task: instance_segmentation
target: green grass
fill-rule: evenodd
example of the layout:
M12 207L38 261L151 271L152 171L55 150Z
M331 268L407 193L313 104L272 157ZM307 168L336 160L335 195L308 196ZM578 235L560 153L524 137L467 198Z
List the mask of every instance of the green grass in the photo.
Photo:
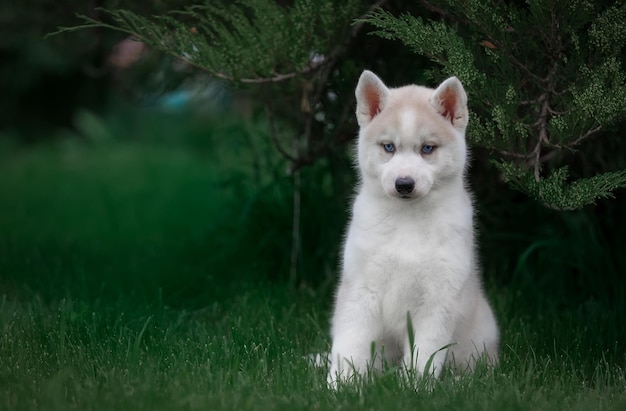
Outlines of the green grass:
M289 285L289 253L291 230L291 179L283 174L284 166L262 142L262 123L249 129L229 120L219 127L208 121L153 116L139 124L114 123L108 131L98 124L98 135L114 134L121 137L98 142L63 139L54 144L27 148L3 146L0 153L0 410L342 409L626 410L625 348L626 337L623 278L624 258L613 244L621 231L618 223L614 239L590 211L560 216L528 205L481 204L481 239L487 286L503 331L502 361L498 367L458 378L447 374L429 390L414 390L391 371L360 387L328 391L323 370L310 365L307 355L329 349L328 326L336 256L346 216L345 193L338 195L324 166L303 172L303 235L298 286ZM125 129L137 135L124 136Z

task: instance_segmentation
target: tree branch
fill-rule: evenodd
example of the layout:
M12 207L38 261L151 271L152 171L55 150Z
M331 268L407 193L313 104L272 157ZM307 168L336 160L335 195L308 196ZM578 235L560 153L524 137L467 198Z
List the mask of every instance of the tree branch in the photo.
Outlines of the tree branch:
M266 102L265 108L266 114L268 118L270 126L269 135L270 140L272 144L280 154L292 163L297 161L297 158L285 150L283 146L280 143L278 139L276 130L275 123L272 111L268 104Z

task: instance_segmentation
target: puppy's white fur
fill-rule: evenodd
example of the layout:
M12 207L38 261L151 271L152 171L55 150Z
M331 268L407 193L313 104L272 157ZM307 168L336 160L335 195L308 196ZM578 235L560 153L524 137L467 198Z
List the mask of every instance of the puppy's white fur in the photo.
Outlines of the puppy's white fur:
M373 72L363 71L356 89L357 106L356 115L360 127L357 163L361 178L344 247L342 272L332 323L332 344L328 382L333 387L340 380L349 380L355 373L364 374L368 367L380 368L385 363L401 365L438 376L446 362L459 370L472 368L478 358L485 357L492 362L497 361L499 334L495 318L484 294L477 271L473 221L473 205L465 183L467 155L465 132L468 121L467 96L460 81L453 77L446 80L435 90L413 85L390 90ZM424 369L432 355L431 368ZM413 344L409 335L412 328Z

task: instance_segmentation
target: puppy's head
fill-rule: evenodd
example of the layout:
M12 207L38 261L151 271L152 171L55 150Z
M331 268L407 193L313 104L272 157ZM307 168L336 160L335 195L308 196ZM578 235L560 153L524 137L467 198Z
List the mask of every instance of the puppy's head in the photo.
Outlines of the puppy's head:
M360 128L358 146L358 162L365 189L380 190L390 197L404 199L414 199L424 197L433 190L456 178L462 178L466 161L465 131L468 121L467 96L459 80L454 77L447 79L435 90L414 85L393 89L388 88L376 75L369 71L364 71L360 78L355 92L357 101L356 115Z

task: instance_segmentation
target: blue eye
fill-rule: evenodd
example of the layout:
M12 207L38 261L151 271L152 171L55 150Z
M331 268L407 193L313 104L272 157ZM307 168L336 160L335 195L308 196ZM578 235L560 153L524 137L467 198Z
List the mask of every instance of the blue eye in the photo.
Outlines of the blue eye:
M395 145L392 143L385 143L382 145L385 152L391 153L395 152Z
M435 147L431 145L424 145L421 150L423 154L430 154L434 151Z

